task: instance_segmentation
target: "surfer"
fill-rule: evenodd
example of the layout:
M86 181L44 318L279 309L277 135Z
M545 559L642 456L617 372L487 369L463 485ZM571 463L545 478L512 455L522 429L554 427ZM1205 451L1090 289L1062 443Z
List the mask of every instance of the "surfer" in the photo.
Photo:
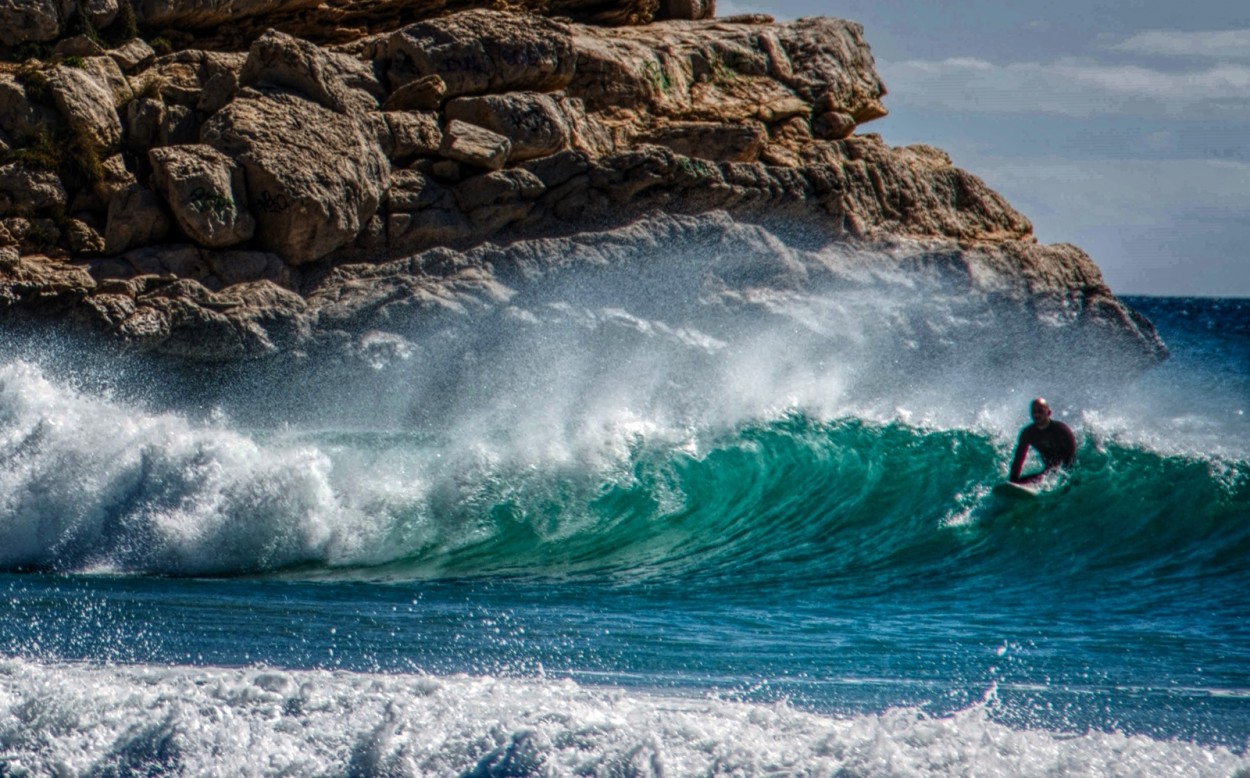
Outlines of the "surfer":
M1071 466L1075 461L1076 444L1073 432L1066 424L1051 419L1051 410L1045 398L1037 397L1031 404L1032 423L1021 430L1011 466L1009 481L1013 483L1035 483L1053 468ZM1030 446L1037 449L1045 466L1041 472L1022 477L1021 472Z

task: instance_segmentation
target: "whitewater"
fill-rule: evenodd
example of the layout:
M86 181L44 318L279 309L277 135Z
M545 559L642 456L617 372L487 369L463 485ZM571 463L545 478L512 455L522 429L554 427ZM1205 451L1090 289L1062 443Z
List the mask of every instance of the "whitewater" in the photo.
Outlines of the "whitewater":
M650 263L592 268L509 300L492 314L429 316L404 329L360 332L349 348L285 360L198 368L12 327L0 341L0 775L926 775L1250 775L1250 300L1129 298L1158 327L1172 358L1140 374L1102 353L1067 350L1046 323L1004 321L994 302L919 266L905 275L877 273L846 248L799 249L754 227L750 252L733 245L605 247L605 253L645 252ZM1078 464L1032 502L994 498L1035 395L1078 432ZM728 304L709 279L774 275L818 262L837 270L838 283L760 286Z

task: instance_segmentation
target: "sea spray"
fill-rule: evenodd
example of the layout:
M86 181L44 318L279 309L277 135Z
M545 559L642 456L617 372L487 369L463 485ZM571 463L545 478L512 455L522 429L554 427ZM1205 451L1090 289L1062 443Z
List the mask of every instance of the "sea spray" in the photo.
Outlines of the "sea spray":
M457 775L689 775L730 772L740 775L956 775L1005 776L1065 774L1230 776L1250 771L1250 761L1223 748L1094 731L1063 733L1013 729L995 721L993 688L984 700L950 716L934 717L914 708L891 708L876 714L835 717L807 713L784 704L758 705L721 699L646 695L560 682L493 677L367 676L344 673L144 667L96 668L72 665L41 666L11 659L0 665L0 706L22 714L0 718L1 764L10 772L189 774L227 772L242 775L316 774Z
M1080 312L1041 323L929 266L893 279L862 257L762 243L763 264L735 257L732 244L600 246L608 273L556 273L487 309L452 309L424 321L395 308L346 340L268 362L195 367L61 338L6 332L0 375L0 643L0 771L167 772L212 770L250 743L237 772L648 774L732 770L743 773L1038 774L1060 771L1239 774L1250 740L1247 610L1250 484L1242 307L1230 302L1134 300L1162 326L1174 358L1142 376L1064 329ZM1031 504L994 498L1030 400L1039 393L1079 432L1078 464ZM642 251L657 254L635 296L627 292Z
M963 509L987 532L1007 510L986 494L1000 477L1008 443L987 433L848 419L822 421L798 412L728 428L687 431L682 435L618 418L616 426L560 433L561 446L536 445L544 430L528 428L467 436L462 429L440 436L362 431L233 430L216 423L193 423L170 413L144 414L56 387L29 365L14 364L0 372L3 562L8 569L91 570L177 574L244 574L298 567L302 571L386 567L386 576L606 573L631 576L730 575L749 567L757 579L817 581L870 571L886 580L969 563L948 517ZM1063 557L1080 569L1108 564L1101 537L1134 564L1152 564L1194 526L1170 517L1194 509L1230 554L1247 543L1240 508L1250 491L1247 464L1168 456L1104 441L1087 432L1079 470L1032 512L1075 551ZM994 553L985 564L1007 566L1014 556ZM1199 534L1191 539L1214 549L1216 539Z

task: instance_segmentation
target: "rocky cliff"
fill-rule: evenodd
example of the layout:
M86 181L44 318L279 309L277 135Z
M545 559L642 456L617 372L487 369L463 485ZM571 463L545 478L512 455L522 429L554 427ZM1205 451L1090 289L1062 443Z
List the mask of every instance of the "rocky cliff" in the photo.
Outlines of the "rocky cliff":
M1111 342L1144 365L1165 355L1152 327L1113 298L1095 265L1075 247L1038 245L1028 221L976 178L931 146L891 147L858 127L885 114L884 91L859 25L824 17L777 24L765 16L713 19L711 5L697 0L525 1L515 5L398 0L0 0L0 317L97 333L128 347L207 361L303 351L397 328L437 313L499 310L514 296L576 266L611 265L600 246L673 240L782 239L798 258L787 273L714 273L700 294L734 299L847 277L854 269L931 274L992 302L994 316L1037 321L1073 342ZM828 268L828 248L852 259ZM741 235L741 225L758 225L755 237Z

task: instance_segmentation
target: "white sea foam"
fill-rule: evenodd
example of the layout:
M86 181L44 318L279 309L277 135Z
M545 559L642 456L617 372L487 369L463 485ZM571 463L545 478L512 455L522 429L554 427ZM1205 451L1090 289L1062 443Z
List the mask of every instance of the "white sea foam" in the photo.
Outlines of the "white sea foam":
M321 561L358 560L377 527L370 514L384 498L385 482L347 500L334 489L334 464L326 452L304 445L264 445L241 432L192 423L174 413L144 413L56 386L30 365L16 362L0 368L0 535L0 565L113 569L189 573L260 569L313 559Z
M1221 747L1104 732L1063 733L1013 729L992 721L984 704L939 718L906 708L865 715L827 716L775 705L653 695L625 690L581 686L566 680L457 676L389 675L272 670L49 665L6 659L0 662L0 767L6 774L367 775L410 776L484 775L607 776L769 775L946 776L1250 776L1250 759Z

